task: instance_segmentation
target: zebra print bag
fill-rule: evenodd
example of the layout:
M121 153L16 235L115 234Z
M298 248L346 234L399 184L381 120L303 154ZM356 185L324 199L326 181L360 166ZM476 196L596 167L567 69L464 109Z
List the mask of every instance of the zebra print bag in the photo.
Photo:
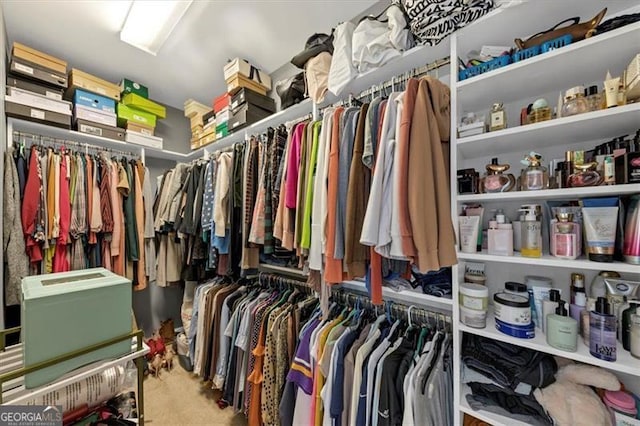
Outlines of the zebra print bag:
M443 39L455 31L474 21L491 10L494 6L494 0L396 0L395 2L403 7L410 23L410 28L418 44L435 46Z

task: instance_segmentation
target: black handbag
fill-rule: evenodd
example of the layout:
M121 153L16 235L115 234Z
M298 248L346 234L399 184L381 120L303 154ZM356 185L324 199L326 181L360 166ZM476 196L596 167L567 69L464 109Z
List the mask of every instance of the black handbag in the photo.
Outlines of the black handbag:
M304 100L307 97L305 84L304 73L302 72L285 80L279 81L276 85L276 91L281 101L281 110L285 109Z

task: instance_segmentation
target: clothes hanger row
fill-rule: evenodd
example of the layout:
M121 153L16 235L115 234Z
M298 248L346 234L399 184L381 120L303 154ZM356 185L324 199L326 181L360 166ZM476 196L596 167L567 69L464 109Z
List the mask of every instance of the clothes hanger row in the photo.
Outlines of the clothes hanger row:
M449 332L451 329L452 320L450 315L433 311L413 305L408 306L392 301L386 301L383 308L385 313L391 318L402 320L407 322L409 326L416 325L430 325L436 329ZM360 306L361 308L373 310L377 315L380 307L373 305L367 296L352 293L340 288L332 294L332 299L339 304L345 306L353 308Z
M37 145L60 149L66 149L69 147L73 147L83 149L86 155L90 150L96 153L101 152L108 152L117 155L121 155L126 157L138 159L140 156L134 152L121 150L68 140L55 138L41 135L15 131L13 133L15 143L22 147L29 143L32 145Z
M286 287L291 288L295 287L303 290L310 294L313 290L307 283L306 281L296 280L296 279L284 277L281 275L264 272L260 272L257 281L260 285L264 287L281 288Z

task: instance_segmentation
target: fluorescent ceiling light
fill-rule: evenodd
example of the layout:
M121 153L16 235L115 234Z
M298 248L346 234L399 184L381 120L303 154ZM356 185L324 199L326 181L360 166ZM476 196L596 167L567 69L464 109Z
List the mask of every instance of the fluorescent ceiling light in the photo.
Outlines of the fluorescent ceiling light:
M120 34L121 40L155 56L191 4L193 0L156 1L146 0L133 0L130 9Z

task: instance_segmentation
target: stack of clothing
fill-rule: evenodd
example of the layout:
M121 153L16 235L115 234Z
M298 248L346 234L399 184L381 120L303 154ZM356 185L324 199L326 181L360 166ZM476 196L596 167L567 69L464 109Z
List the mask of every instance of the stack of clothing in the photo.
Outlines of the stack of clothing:
M472 391L464 397L474 410L484 410L507 416L532 425L549 425L553 423L543 408L535 399L532 392L537 388L544 388L554 382L557 365L553 357L547 354L478 336L465 333L462 345L462 380Z

